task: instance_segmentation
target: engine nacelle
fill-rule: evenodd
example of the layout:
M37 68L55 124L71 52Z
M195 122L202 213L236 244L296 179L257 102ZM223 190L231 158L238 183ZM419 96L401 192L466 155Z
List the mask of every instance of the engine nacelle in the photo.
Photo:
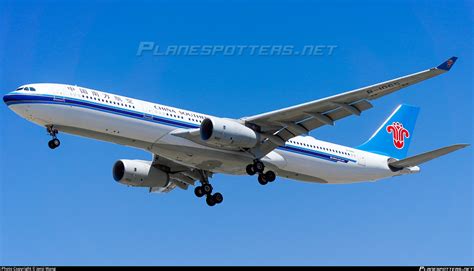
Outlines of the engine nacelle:
M169 174L151 165L151 161L135 160L129 160L121 159L114 163L113 170L113 176L114 180L120 183L132 186L149 187L166 187L169 183Z
M259 142L260 135L252 129L233 120L221 118L207 118L202 121L200 128L200 135L202 140L209 144L221 147L246 148L252 148Z

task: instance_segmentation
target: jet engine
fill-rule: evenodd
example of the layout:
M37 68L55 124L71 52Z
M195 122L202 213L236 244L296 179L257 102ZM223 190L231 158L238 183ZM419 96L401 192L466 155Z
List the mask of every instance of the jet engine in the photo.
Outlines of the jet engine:
M222 118L207 118L202 121L200 128L200 135L202 140L209 144L221 147L242 148L252 148L258 143L260 136L257 132L246 126L234 120Z
M169 182L169 174L151 165L151 161L135 160L128 160L122 159L117 161L116 161L113 167L113 176L114 180L118 182L126 185L144 187L164 187L168 186Z

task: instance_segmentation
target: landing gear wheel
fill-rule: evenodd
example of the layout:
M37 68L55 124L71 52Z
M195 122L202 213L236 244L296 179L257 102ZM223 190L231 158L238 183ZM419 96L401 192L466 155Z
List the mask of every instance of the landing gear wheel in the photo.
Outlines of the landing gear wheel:
M197 197L201 197L205 195L205 194L202 187L201 186L197 186L194 190L194 192Z
M59 147L60 145L60 140L56 138L55 138L51 140L53 146L54 144L55 148Z
M264 169L264 164L260 161L255 161L253 166L254 170L255 171L259 173L263 173Z
M213 197L213 196L208 195L206 198L206 203L210 206L214 206L216 203Z
M213 187L208 183L202 185L202 189L204 193L205 194L210 195L212 193Z
M265 175L263 174L259 174L258 178L258 182L262 185L265 185L269 182L265 179Z
M206 202L209 206L213 206L222 202L223 201L223 197L221 193L218 193L212 194L213 188L211 184L209 182L209 177L212 176L212 173L202 170L197 171L197 172L200 176L200 180L201 186L197 186L194 190L194 192L196 196L201 197L206 196Z
M56 129L51 125L50 125L46 127L48 133L52 138L53 139L48 142L48 146L52 149L54 149L60 146L60 142L59 139L57 139L58 130Z
M276 176L274 172L272 171L267 171L264 175L264 179L269 182L273 182L276 178Z
M51 140L48 143L49 148L54 149L60 146L60 143L59 139L55 138Z
M255 175L256 173L256 172L253 165L252 164L248 164L250 165L247 165L246 170L247 174L251 176Z
M223 199L223 197L221 193L216 193L212 196L215 203L218 204L222 203Z

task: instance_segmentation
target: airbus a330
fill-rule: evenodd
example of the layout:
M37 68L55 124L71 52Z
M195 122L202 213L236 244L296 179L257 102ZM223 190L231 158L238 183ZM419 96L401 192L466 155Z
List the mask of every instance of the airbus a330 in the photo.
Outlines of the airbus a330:
M205 197L208 205L213 206L223 201L222 193L215 193L209 179L217 173L239 175L256 175L259 183L265 185L273 182L278 177L323 184L340 184L370 181L419 172L419 165L430 160L467 146L467 144L457 144L409 157L407 155L419 109L409 105L400 104L367 141L358 147L349 147L319 140L307 135L310 131L326 125L331 125L343 118L354 115L358 116L372 107L371 101L392 93L401 89L449 71L457 59L453 57L436 67L384 82L321 99L261 114L234 119L213 116L72 85L43 83L23 85L3 97L4 102L18 115L46 129L51 138L47 145L52 149L59 147L58 133L62 132L138 148L151 152L154 157L150 161L122 159L115 162L112 172L115 181L129 186L146 187L151 192L168 192L176 188L186 189L195 185L194 192L197 197Z

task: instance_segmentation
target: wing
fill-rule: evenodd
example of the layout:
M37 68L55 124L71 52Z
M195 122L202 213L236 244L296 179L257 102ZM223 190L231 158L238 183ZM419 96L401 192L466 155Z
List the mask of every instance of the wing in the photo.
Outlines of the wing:
M243 118L247 126L252 127L261 131L265 138L261 144L251 150L255 154L261 157L263 156L278 146L284 145L286 141L293 137L307 133L312 130L324 125L334 125L335 121L351 115L359 115L364 111L373 108L369 100L374 100L414 84L436 76L449 71L457 59L457 57L452 57L437 67L380 83L329 97L270 112Z
M165 187L150 187L150 192L159 192L164 193L172 191L174 188L178 187L184 190L188 189L189 185L194 185L197 180L200 180L202 177L199 172L196 171L196 169L186 166L180 164L166 158L153 154L153 159L152 165L164 171L169 173L170 180L170 184ZM202 172L207 175L204 177L212 177L213 173L211 172Z

